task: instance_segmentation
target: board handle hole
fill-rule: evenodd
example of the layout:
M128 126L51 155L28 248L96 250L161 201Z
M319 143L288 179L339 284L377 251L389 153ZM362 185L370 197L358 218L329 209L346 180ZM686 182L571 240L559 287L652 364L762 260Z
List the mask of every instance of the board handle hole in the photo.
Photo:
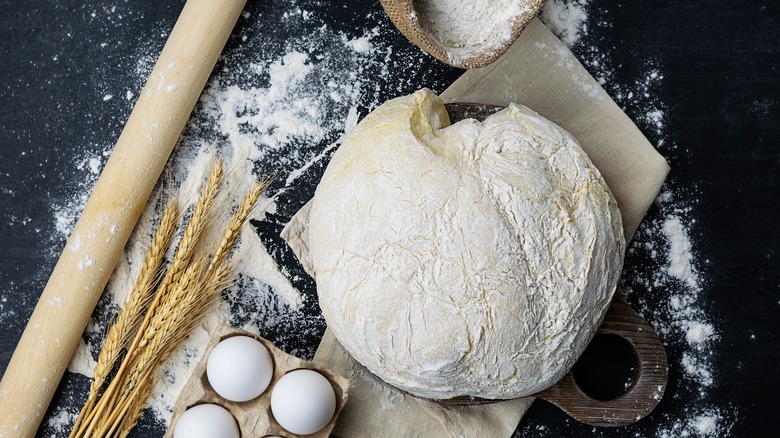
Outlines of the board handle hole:
M573 377L579 388L588 396L596 400L605 401L616 399L628 391L637 379L638 365L638 358L635 350L629 341L619 335L599 333L595 336L573 368Z

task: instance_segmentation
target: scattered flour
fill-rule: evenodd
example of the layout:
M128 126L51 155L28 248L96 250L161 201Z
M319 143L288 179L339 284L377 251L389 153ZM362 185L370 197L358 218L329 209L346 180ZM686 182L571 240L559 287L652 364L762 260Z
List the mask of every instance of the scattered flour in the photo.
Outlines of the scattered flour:
M265 283L281 297L294 309L300 309L303 304L303 296L293 287L288 278L279 268L276 262L266 249L256 231L250 226L244 226L241 232L241 239L232 259L238 272L251 279L256 290L262 289L261 282Z
M47 418L46 424L57 437L66 437L70 432L70 425L74 424L77 416L77 412L71 412L65 409L57 409Z
M718 416L714 415L702 415L695 418L693 422L696 431L699 435L708 436L717 436L719 429L719 420Z
M347 41L347 45L352 48L355 52L360 53L369 53L373 48L369 37L362 37Z
M686 332L686 340L691 344L700 344L708 341L714 333L714 329L712 325L696 321L688 323L688 328Z
M587 34L587 21L588 17L587 8L590 0L547 0L544 5L540 14L540 18L545 25L553 31L567 46L571 47L579 41L580 37Z
M613 65L610 54L606 53L601 43L587 39L589 23L593 21L590 14L591 0L547 0L544 5L539 17L546 26L574 51L580 61L623 109L645 132L653 135L651 139L658 147L665 146L666 141L664 132L667 109L659 99L656 91L661 85L664 77L655 60L649 59L645 60L646 65L644 74L632 82L618 81L615 77L615 71L617 67ZM609 22L597 22L597 26L610 26Z
M668 275L677 279L693 288L697 288L699 283L698 274L694 271L693 262L692 246L686 230L679 217L671 216L665 220L662 226L663 233L669 243L668 260L668 266L667 271Z
M421 81L432 87L441 86L439 74L417 50L403 52L383 37L396 31L385 24L357 35L332 29L295 0L281 0L276 11L244 12L240 47L228 49L200 100L167 171L185 202L192 203L213 159L224 158L231 173L226 183L239 198L251 177L277 176L274 184L254 215L254 223L274 224L278 217L288 217L299 207L287 196L315 179L343 132L355 124L359 116L380 103L378 95L411 93ZM682 381L668 390L663 402L679 408L663 416L660 426L641 436L727 436L737 414L706 399L711 387L717 385L718 324L711 317L702 298L706 293L706 270L696 250L695 195L674 187L673 180L657 200L658 213L637 232L628 255L643 262L628 264L623 280L628 301L653 323L668 347L672 376ZM299 290L303 278L278 266L280 249L261 232L259 236L248 227L235 254L241 276L209 319L168 360L152 403L151 420L166 425L177 396L216 326L226 322L259 334L282 333L276 342L302 357L314 352L298 345L294 338L321 333L325 325L316 312L316 301ZM643 73L633 81L617 81L611 53L587 39L589 26L610 24L591 22L590 0L548 0L540 17L572 50L617 102L663 152L677 147L665 137L667 110L656 94L665 77L656 60L648 59ZM153 232L155 206L149 203L117 267L70 368L86 376L91 374L107 322L124 302ZM112 148L104 143L89 143L72 164L74 172L62 193L50 195L52 214L50 234L44 224L32 222L36 233L51 240L51 258L56 260ZM93 98L123 107L124 114L94 129L112 127L118 132L153 65L166 36L163 32L129 59L107 59L124 69L136 63L131 83L106 81L119 70L97 66ZM84 396L83 388L67 387L44 423L44 436L66 436ZM83 9L86 18L109 29L142 17L130 7L117 8L108 5ZM5 284L0 297L0 323L18 313L8 298L29 285ZM286 46L270 47L262 35L269 21L290 34ZM121 40L95 41L95 49L107 55ZM681 407L681 397L696 394L701 403ZM538 425L537 432L554 433L549 426ZM32 219L19 217L11 221L28 224ZM54 56L53 62L62 62L68 54ZM758 102L755 111L763 111L768 104Z
M670 363L670 378L682 381L667 388L663 402L675 406L665 413L655 431L640 427L638 436L676 437L685 436L703 436L714 437L727 435L736 420L736 413L732 408L714 405L707 397L717 383L717 361L718 325L708 313L705 264L694 244L697 239L697 222L695 218L696 194L687 189L678 188L671 178L656 201L656 213L648 217L637 232L629 248L623 275L623 287L628 301L654 326L666 345ZM596 21L591 16L591 0L547 0L540 18L575 54L591 73L668 159L677 146L666 135L667 108L658 96L665 76L658 62L652 58L644 60L644 71L634 80L616 79L621 68L612 61L613 55L592 38L588 38L589 26L611 26L609 22ZM682 405L681 399L698 398L698 403Z
M700 414L694 415L684 421L676 421L670 425L658 431L657 438L698 437L719 437L728 436L729 432L731 428L729 424L723 424L723 414L712 411L706 411Z
M656 202L659 212L655 217L644 222L637 233L628 251L629 259L637 260L635 268L624 271L624 288L629 302L654 326L666 345L670 363L670 378L679 383L669 387L663 403L674 405L681 403L682 398L696 398L698 403L686 403L669 413L665 413L660 426L654 434L659 437L696 436L721 436L730 429L736 419L733 410L712 404L708 399L711 389L717 385L717 343L719 339L717 324L708 313L706 302L706 278L701 270L703 264L694 246L697 222L693 217L695 202L690 193L668 187L659 196Z
M69 372L76 373L80 373L90 378L94 377L94 371L96 364L96 362L92 355L90 350L86 345L83 339L80 342L78 347L67 368Z
M226 175L215 219L203 242L218 239L236 201L242 197L252 180L274 176L274 181L243 230L234 255L237 274L236 282L223 293L224 300L210 316L163 365L149 412L165 428L176 400L216 326L230 324L270 338L277 346L301 357L311 357L325 326L314 298L301 292L299 286L311 281L279 264L287 245L274 240L284 223L306 200L296 200L301 187L311 187L345 130L353 129L360 115L381 103L378 96L387 94L387 86L399 95L423 77L435 74L435 69L421 67L426 56L415 50L399 51L384 36L392 30L388 25L364 30L357 35L331 28L293 0L286 0L262 15L246 13L240 48L227 49L203 93L161 180L171 185L185 208L193 205L211 166L218 158L225 161ZM90 377L109 320L124 304L150 242L167 188L159 187L144 210L89 325L70 371ZM74 196L54 202L52 207L57 233L51 238L54 244L68 237L110 152L110 146L96 152L87 152L77 166L79 184L70 188ZM143 47L149 52L137 54L133 83L105 83L102 96L124 95L117 104L129 107L150 73L161 46L157 43ZM54 406L50 430L68 430L84 395L79 391L64 395L68 407ZM284 47L269 47L263 33L269 20L291 34ZM176 92L175 84L165 84L165 91ZM435 77L428 82L433 88L440 79ZM268 234L261 227L279 227ZM404 68L408 73L399 77Z

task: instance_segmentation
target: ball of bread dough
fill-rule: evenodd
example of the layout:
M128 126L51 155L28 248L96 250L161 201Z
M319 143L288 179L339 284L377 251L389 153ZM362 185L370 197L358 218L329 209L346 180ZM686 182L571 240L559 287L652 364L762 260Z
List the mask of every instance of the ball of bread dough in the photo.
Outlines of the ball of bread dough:
M309 257L315 272L320 306L327 323L338 340L354 358L387 383L420 397L443 399L466 395L494 399L507 399L532 394L557 382L571 367L599 327L618 282L625 244L620 212L601 175L571 135L529 109L514 104L480 122L470 119L451 125L442 101L429 90L388 101L367 116L345 139L331 160L312 200L308 233Z

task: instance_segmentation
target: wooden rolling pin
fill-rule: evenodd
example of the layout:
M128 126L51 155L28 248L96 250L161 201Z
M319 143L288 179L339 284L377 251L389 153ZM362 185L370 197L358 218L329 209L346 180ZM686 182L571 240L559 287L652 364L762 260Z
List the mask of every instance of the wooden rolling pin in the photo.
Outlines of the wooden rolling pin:
M188 0L185 5L120 137L66 245L17 346L0 384L0 437L33 437L94 309L133 229L247 0Z

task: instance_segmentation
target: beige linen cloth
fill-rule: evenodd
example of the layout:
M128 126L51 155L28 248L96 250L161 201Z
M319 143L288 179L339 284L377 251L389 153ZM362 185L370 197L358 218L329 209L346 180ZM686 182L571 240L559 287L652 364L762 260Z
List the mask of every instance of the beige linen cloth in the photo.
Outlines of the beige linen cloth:
M518 40L501 58L491 65L466 72L441 95L445 102L473 102L504 105L513 102L525 105L554 121L575 136L604 177L616 198L623 217L626 236L631 237L657 194L669 169L668 165L630 120L560 41L539 20L533 20ZM319 365L333 370L351 380L349 400L339 417L333 435L344 437L510 437L533 399L526 398L479 406L453 407L422 400L402 393L372 375L349 355L327 330L313 361ZM307 255L306 241L307 207L303 208L283 231L283 235L305 267L312 274Z

